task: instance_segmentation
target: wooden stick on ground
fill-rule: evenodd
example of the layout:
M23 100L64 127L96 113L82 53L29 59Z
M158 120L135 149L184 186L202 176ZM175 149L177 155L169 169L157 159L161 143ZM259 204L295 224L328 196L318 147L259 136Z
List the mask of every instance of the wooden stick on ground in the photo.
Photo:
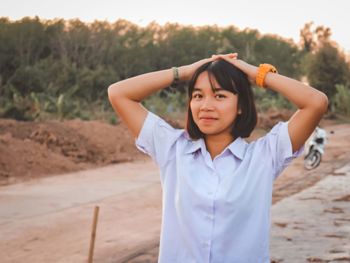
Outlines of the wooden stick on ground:
M90 244L89 254L88 263L92 263L93 261L94 243L95 243L96 231L98 218L99 210L99 206L95 206L94 213L93 223L92 227L92 231L91 235Z

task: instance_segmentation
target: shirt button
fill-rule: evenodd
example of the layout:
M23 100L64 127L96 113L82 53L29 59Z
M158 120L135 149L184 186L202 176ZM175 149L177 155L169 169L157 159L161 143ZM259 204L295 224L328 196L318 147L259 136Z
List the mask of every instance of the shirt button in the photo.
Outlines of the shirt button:
M203 247L209 247L210 245L210 241L206 241L208 242L203 242Z
M213 216L209 215L207 215L207 219L212 220L213 220Z

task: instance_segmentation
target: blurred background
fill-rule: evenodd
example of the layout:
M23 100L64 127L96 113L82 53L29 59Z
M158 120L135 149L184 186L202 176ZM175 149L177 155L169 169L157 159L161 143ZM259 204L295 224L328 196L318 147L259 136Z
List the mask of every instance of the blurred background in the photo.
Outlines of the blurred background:
M258 1L135 1L50 1L32 0L28 1L1 1L0 24L0 117L21 120L34 120L80 118L84 120L103 119L112 123L118 122L106 98L106 87L113 82L143 73L191 63L217 53L238 52L240 58L255 65L264 62L276 65L281 74L300 79L325 92L331 101L330 108L332 113L350 115L349 80L349 61L350 41L346 27L350 22L346 12L349 4L345 1L295 1L285 2L269 0L262 3ZM184 110L186 105L185 88L185 84L175 93L170 93L166 89L143 103L158 114L169 114ZM289 104L276 93L262 94L256 89L259 110L263 111L271 107L280 108L291 108Z
M161 187L157 168L149 158L136 149L134 139L114 112L108 100L107 89L110 84L139 74L188 64L215 54L237 52L240 58L252 64L269 63L275 65L281 74L297 79L324 92L329 97L329 110L320 124L327 135L327 144L320 166L310 171L305 171L303 158L296 160L274 183L273 210L277 215L272 223L272 262L350 262L349 218L350 148L350 71L349 2L341 0L245 1L223 0L208 1L120 0L59 0L0 0L0 234L0 262L86 262L89 244L93 205L99 205L101 209L95 251L95 262L125 262L136 263L157 262L159 235L161 220ZM151 111L159 115L176 128L184 128L187 105L187 83L181 83L176 90L168 87L141 102ZM287 121L297 109L278 94L268 90L254 88L259 117L257 127L248 141L262 136L279 121ZM333 178L322 186L312 187L326 178Z

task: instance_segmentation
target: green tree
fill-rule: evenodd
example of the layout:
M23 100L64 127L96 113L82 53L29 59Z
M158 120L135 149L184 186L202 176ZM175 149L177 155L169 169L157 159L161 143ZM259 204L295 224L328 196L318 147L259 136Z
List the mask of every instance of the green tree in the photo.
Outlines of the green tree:
M233 25L227 27L209 26L195 27L171 23L161 26L154 21L144 28L121 18L113 23L98 21L84 23L78 19L70 20L57 19L53 20L41 20L36 17L12 21L0 17L0 115L5 112L10 116L27 119L42 118L46 113L66 118L77 116L90 116L85 110L101 103L101 108L108 108L106 97L106 87L114 82L143 73L191 63L215 53L238 52L240 58L256 65L262 62L268 62L276 65L281 73L294 77L299 77L301 51L290 41L277 36L261 35L258 30L250 29L240 30ZM173 107L166 107L167 111L174 112L176 107L183 104L183 97L186 86L181 84L176 95L166 88L154 95L161 100L168 102ZM312 31L315 39L325 40L330 32L321 27ZM277 98L273 98L277 105L283 105Z
M298 78L301 76L300 61L302 58L301 53L298 48L294 43L289 40L284 39L274 35L266 35L258 39L255 45L255 54L256 64L264 63L270 63L277 66L280 73L294 78Z
M319 48L315 54L311 57L307 67L307 77L310 85L320 90L326 94L331 100L336 92L336 85L341 84L345 85L348 83L350 74L349 66L346 61L344 55L335 47L329 43L323 43L323 46Z
M336 85L336 91L337 91L332 102L336 111L339 113L349 116L350 116L350 89L347 87L343 85Z
M300 31L300 46L301 46L303 51L307 53L308 53L313 51L316 45L314 37L314 33L312 29L313 23L314 22L307 22Z

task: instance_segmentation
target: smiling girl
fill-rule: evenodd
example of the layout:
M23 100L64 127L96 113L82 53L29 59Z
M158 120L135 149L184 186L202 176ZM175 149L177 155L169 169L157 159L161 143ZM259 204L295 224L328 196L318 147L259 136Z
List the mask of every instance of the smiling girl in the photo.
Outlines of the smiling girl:
M112 84L108 89L109 99L114 109L121 119L128 127L135 138L138 149L150 155L159 167L162 190L162 221L158 263L214 262L219 263L266 263L270 262L269 249L270 214L273 182L287 165L303 152L303 145L327 110L328 102L327 97L321 92L298 81L278 74L273 65L263 64L257 67L238 59L236 53L221 55L215 55L192 64L140 75ZM266 135L250 143L245 141L256 126L257 118L251 83L278 92L298 108L289 121L276 124ZM171 85L174 81L189 81L187 122L186 129L175 129L158 116L148 111L139 102L159 90Z

